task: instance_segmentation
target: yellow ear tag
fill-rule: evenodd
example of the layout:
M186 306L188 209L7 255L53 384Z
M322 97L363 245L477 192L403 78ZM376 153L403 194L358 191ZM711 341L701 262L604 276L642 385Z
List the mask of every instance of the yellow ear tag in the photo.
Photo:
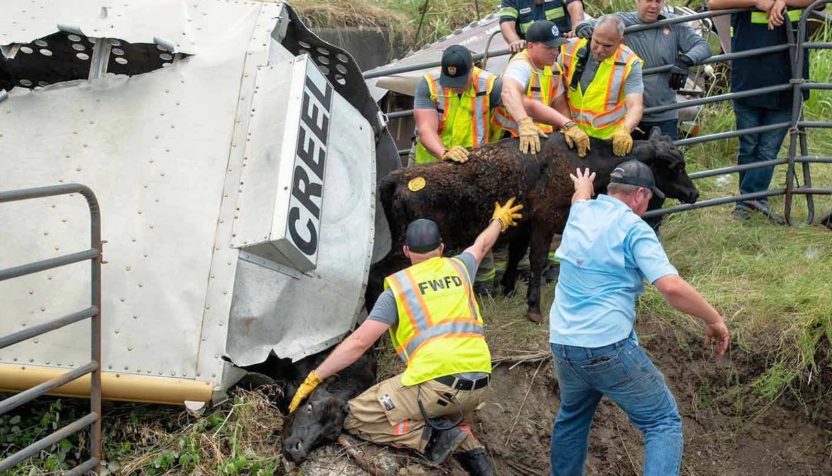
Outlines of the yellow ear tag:
M420 176L410 180L408 183L408 189L413 192L419 191L425 187L426 183L425 179Z

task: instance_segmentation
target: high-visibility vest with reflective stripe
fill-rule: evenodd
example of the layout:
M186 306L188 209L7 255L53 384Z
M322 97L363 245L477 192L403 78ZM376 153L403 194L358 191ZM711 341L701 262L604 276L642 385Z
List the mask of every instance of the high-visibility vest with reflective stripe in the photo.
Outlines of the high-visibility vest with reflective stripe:
M407 386L416 384L439 377L468 372L491 372L491 356L485 340L482 321L471 284L471 279L461 260L454 258L435 257L409 267L386 278L384 286L392 291L396 301L399 319L398 324L390 330L391 339L397 352L407 366L402 378L402 384Z
M496 76L478 68L474 67L472 71L473 78L471 86L461 96L449 88L444 88L439 82L440 70L438 69L424 76L427 82L431 99L435 104L439 116L438 133L444 147L462 146L468 148L476 148L490 141L490 96ZM419 141L416 152L416 162L421 164L434 162L438 161Z
M545 66L543 70L536 70L528 56L527 50L523 50L512 58L508 64L517 61L527 64L531 71L531 77L525 92L526 96L549 106L555 98L564 92L563 77L560 65ZM493 128L497 126L509 132L516 138L519 134L517 124L504 106L497 107L492 115ZM543 133L549 133L553 131L552 125L542 123L535 123Z
M769 13L761 11L755 11L751 13L751 23L762 24L769 24ZM794 10L787 10L787 15L790 22L799 22L802 15L803 11L802 9L798 9Z
M585 92L579 83L567 92L572 118L588 136L602 139L609 139L619 124L623 123L626 113L626 104L624 100L626 80L636 62L643 62L631 49L621 44L614 54L600 63L593 79ZM587 39L580 39L561 46L561 60L563 67L565 85L571 85L578 60L578 53L581 48L587 47Z

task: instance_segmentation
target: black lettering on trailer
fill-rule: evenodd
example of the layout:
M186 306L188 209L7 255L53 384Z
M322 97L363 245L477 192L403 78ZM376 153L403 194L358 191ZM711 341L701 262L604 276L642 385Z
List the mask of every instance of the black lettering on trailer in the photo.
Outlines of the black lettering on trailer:
M323 92L308 75L305 81L295 155L291 195L292 199L288 217L288 230L294 244L300 251L309 256L314 256L318 249L321 209L313 199L322 199L323 184L333 92L332 87L325 79Z

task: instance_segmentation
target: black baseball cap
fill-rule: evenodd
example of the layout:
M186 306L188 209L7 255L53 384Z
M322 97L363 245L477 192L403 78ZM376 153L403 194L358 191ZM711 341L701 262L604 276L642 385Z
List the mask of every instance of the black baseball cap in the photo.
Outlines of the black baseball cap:
M442 86L452 88L462 88L466 86L470 72L473 66L472 52L465 47L460 45L454 45L444 50L441 62L441 72L439 81Z
M442 241L438 226L435 222L429 219L418 219L411 222L408 226L406 232L406 244L411 251L417 253L424 253L432 251L438 248Z
M525 39L527 43L542 43L550 47L558 47L568 43L567 39L562 38L559 29L553 22L546 20L538 20L531 25L526 32Z
M638 186L650 189L657 198L664 199L665 195L655 184L653 173L647 165L637 160L628 160L618 165L610 174L610 182Z

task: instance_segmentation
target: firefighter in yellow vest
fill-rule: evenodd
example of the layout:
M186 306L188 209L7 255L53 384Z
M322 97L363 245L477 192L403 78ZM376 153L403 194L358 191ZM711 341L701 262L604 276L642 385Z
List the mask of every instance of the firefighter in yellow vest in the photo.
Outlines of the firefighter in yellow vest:
M501 233L521 218L522 205L514 205L513 197L503 205L496 204L491 222L471 246L453 258L443 257L444 246L436 223L426 219L416 220L408 225L404 253L411 261L411 266L385 278L385 289L364 322L332 352L318 368L310 373L295 395L290 405L290 412L294 411L323 380L352 364L388 330L397 353L407 365L405 371L372 387L349 402L349 412L344 423L345 430L368 441L412 449L422 454L430 464L440 464L458 448L458 459L471 474L494 475L482 445L473 435L469 425L475 409L483 402L491 371L491 358L483 330L483 323L471 284L479 262L495 243Z
M520 138L520 150L524 153L537 153L541 150L540 137L552 132L554 127L558 128L564 133L567 144L571 147L576 147L580 156L585 156L589 146L589 138L569 117L568 105L564 93L564 85L560 68L556 61L559 47L568 41L561 38L558 29L552 21L541 20L531 24L526 33L527 49L513 57L503 74L502 100L504 107L495 111L494 122L514 136Z
M631 50L623 44L624 24L616 15L605 15L599 19L590 40L583 38L573 40L561 47L560 63L562 67L572 119L591 137L612 141L614 155L621 156L628 154L632 149L633 141L630 133L640 122L643 112L642 60Z
M465 46L453 45L443 52L441 67L427 74L419 81L414 98L414 116L418 133L415 158L417 164L431 163L440 160L463 162L468 158L468 149L479 147L491 140L491 110L500 104L500 87L496 76L474 66L471 53Z

